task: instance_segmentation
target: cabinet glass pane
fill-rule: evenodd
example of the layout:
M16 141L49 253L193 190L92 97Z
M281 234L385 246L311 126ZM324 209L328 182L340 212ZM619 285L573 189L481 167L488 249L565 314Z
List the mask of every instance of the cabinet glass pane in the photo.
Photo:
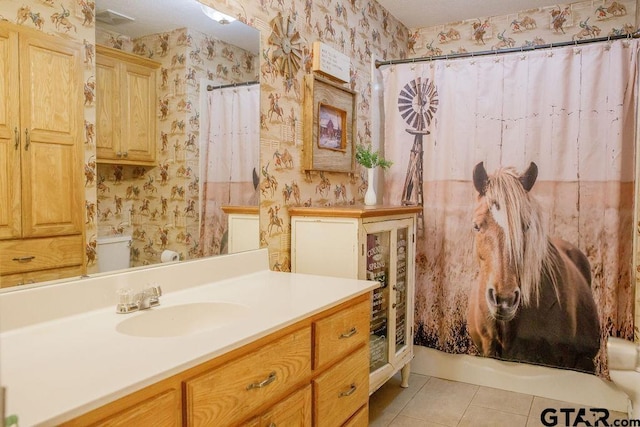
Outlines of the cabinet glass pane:
M371 352L370 365L370 371L372 372L387 364L388 360L389 330L388 332L389 314L389 290L388 281L389 273L388 269L390 260L390 240L391 234L389 230L383 232L367 234L367 279L380 281L381 287L373 291L370 336L370 348Z
M395 293L396 315L395 313L396 329L395 334L396 352L401 351L407 344L406 328L407 298L407 248L408 228L402 228L397 230L397 254L396 274Z

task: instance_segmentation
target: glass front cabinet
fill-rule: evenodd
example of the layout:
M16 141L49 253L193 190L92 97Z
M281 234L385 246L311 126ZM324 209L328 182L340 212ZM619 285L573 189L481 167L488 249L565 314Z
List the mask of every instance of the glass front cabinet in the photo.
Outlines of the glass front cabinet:
M292 272L372 280L380 282L380 287L373 291L371 297L370 348L370 395L397 372L401 370L403 388L408 386L409 364L413 356L413 338L415 237L416 215L422 207L375 206L371 207L321 208L290 208L291 224L291 238Z

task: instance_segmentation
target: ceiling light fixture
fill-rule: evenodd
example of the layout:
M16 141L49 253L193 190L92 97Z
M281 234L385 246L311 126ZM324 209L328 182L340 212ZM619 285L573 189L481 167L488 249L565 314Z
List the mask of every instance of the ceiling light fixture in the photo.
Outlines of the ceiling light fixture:
M212 8L206 5L202 4L201 6L203 13L213 20L223 25L229 24L237 19L233 17L228 15L227 15Z

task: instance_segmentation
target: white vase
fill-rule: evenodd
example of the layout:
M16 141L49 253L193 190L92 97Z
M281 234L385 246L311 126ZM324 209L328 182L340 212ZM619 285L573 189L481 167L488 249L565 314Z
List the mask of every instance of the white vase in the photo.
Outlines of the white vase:
M376 205L377 201L377 197L375 192L374 173L375 168L367 168L367 178L368 176L367 189L365 194L364 203L365 205L370 206Z

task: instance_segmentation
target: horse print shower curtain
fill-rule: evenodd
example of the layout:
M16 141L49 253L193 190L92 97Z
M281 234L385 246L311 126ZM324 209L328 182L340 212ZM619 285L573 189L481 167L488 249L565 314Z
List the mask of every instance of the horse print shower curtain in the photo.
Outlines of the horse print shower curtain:
M633 39L533 51L386 66L381 70L384 85L385 155L395 163L385 174L385 203L424 205L417 227L415 343L450 353L469 354L578 370L607 377L605 342L609 335L633 338L632 231L634 204L637 54L638 44Z

